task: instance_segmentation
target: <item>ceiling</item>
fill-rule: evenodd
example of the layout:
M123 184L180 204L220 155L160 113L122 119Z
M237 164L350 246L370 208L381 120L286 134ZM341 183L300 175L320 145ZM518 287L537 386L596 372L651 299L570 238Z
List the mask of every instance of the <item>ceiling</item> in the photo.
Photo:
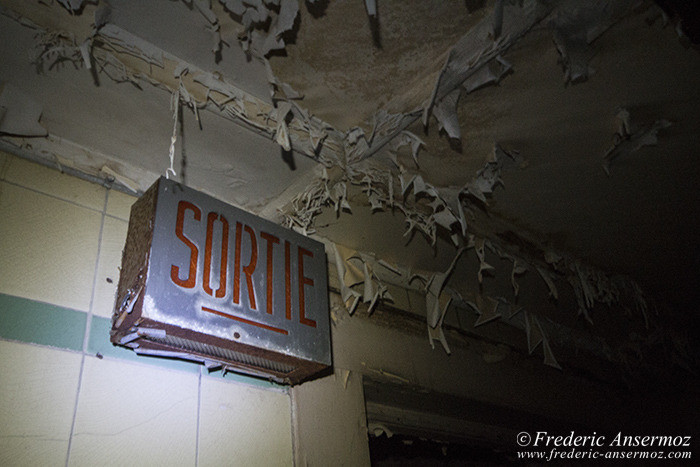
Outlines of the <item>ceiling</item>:
M645 326L642 314L611 316L601 304L634 302L639 284L649 305L652 324L675 334L697 327L700 213L699 162L700 55L697 46L697 11L683 9L681 2L529 0L514 1L284 0L31 1L2 0L0 10L0 141L2 149L96 177L140 193L171 167L170 176L236 205L315 236L373 256L408 272L454 272L448 284L466 298L488 294L538 308L549 321L596 335L624 339ZM538 292L514 297L511 275L523 275ZM547 296L555 294L545 276L559 284L559 301ZM453 270L447 269L460 248L467 249ZM512 272L517 261L529 270Z

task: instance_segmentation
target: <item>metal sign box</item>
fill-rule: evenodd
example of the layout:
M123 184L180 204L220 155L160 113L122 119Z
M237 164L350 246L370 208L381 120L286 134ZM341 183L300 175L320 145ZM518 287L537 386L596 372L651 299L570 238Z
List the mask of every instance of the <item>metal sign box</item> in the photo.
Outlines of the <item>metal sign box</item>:
M330 367L331 359L326 258L322 244L170 180L161 177L132 207L112 323L111 342L132 348L136 353L200 361L210 368L220 367L291 384L300 382Z

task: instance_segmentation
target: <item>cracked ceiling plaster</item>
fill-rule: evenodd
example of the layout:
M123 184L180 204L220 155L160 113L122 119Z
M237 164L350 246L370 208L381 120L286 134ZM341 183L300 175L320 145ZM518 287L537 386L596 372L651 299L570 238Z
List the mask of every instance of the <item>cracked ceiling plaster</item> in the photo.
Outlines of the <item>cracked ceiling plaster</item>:
M244 208L399 267L404 285L413 270L424 274L430 337L439 340L444 291L430 276L448 273L449 292L477 310L479 326L501 314L484 299L507 295L510 303L539 308L540 321L605 339L618 344L643 329L648 315L606 312L606 290L588 290L622 274L639 283L658 314L651 317L654 325L683 328L697 323L697 269L700 263L697 235L700 212L697 115L700 57L666 1L665 12L652 2L510 1L424 2L377 1L154 1L150 3L69 1L1 2L3 125L17 122L10 104L18 99L42 109L38 122L49 134L37 136L5 125L3 145L104 178L111 176L141 191L168 169L171 141L175 177ZM365 284L362 300L372 307L382 288L366 290L381 274L366 269L355 284ZM529 348L535 325L528 314L514 326L526 327ZM466 249L452 271L449 267L460 247Z

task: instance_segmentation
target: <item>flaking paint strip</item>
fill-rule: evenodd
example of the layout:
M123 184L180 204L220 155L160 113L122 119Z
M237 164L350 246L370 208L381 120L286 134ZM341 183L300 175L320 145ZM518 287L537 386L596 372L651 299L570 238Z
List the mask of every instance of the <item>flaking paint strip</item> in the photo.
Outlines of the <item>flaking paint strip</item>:
M594 52L589 45L599 37L614 24L632 11L634 7L641 3L639 0L599 0L588 2L578 2L569 0L561 2L551 17L548 23L553 32L553 39L561 58L564 69L564 82L573 84L587 80L592 71L589 66L589 62Z
M504 52L521 37L548 15L551 10L552 6L536 0L524 0L521 6L499 4L497 8L502 8L502 13L498 14L502 20L497 22L501 25L499 37L494 37L494 21L492 17L487 17L479 23L457 42L450 52L447 60L439 76L430 98L424 107L423 123L427 126L427 118L435 105L459 86L488 62Z
M639 128L631 121L629 112L625 109L621 109L617 115L619 122L619 127L618 131L614 136L614 143L603 157L603 168L607 175L610 176L610 166L613 160L623 156L627 156L646 146L654 146L658 144L658 132L671 126L671 122L667 120L663 119L656 120L653 124L644 126Z

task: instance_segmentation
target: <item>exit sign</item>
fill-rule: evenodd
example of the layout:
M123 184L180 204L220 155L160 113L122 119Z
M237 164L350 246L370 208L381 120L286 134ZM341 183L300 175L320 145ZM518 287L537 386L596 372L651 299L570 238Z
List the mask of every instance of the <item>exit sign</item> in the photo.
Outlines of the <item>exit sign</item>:
M182 358L204 362L208 367L220 367L266 377L282 382L297 383L331 366L326 255L323 244L175 182L161 178L132 207L113 319L111 342L133 348L137 353Z

